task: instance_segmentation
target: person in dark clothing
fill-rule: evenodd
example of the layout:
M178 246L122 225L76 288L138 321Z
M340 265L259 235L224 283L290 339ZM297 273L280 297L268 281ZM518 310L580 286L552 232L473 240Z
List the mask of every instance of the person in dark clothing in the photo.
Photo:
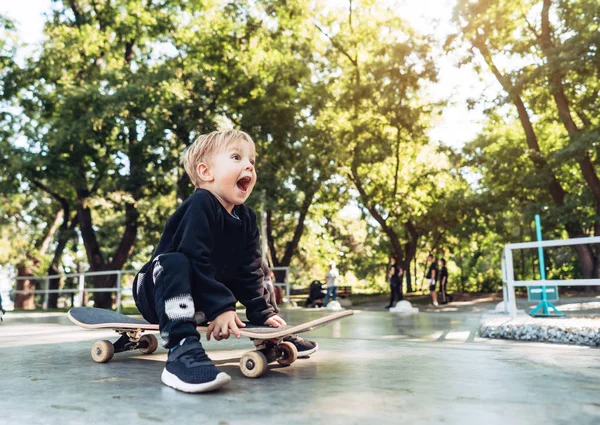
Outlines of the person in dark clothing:
M325 296L322 289L322 282L318 280L313 280L309 287L309 295L305 303L305 307L322 307Z
M437 299L436 286L437 281L439 278L437 263L434 257L430 254L427 259L427 263L429 264L428 270L426 276L429 282L429 288L432 299L432 303L435 307L439 306Z
M447 293L448 271L446 267L446 260L441 258L441 267L439 273L440 278L439 279L440 285L441 301L442 305L452 301L452 296Z
M207 340L213 337L217 340L228 338L231 333L240 338L239 328L246 326L238 317L235 310L238 300L246 307L246 314L250 323L278 327L286 324L269 302L269 293L264 289L258 228L255 213L243 204L251 193L256 182L254 142L245 132L231 130L215 132L198 137L183 153L182 160L185 169L196 189L194 193L184 201L167 221L156 250L134 279L133 293L137 308L148 322L159 324L163 345L169 349L168 358L160 379L165 384L183 392L202 392L214 390L230 382L231 377L217 368L204 351L195 325L208 321Z
M396 257L391 257L391 265L389 270L388 275L390 282L391 295L389 303L385 308L388 309L395 306L397 302L403 299L402 290L402 283L404 271L401 265Z

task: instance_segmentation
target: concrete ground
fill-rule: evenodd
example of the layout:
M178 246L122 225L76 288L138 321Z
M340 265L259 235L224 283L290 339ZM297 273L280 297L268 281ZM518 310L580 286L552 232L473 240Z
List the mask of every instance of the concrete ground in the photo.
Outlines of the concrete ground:
M354 316L307 334L319 343L320 350L309 359L300 359L290 367L271 366L268 375L254 381L243 377L237 366L240 356L253 347L249 340L210 341L204 345L219 367L234 377L231 384L218 392L200 395L180 393L161 384L160 375L166 356L164 348L147 357L135 352L118 354L109 364L95 364L88 353L95 340L115 337L113 332L83 330L71 324L63 313L8 313L0 327L0 416L4 423L35 424L124 424L129 423L216 424L394 424L600 424L600 350L587 347L481 339L476 335L481 315L478 308L427 311L414 315L395 315L375 307L357 311ZM282 312L288 323L299 323L327 313L323 310L290 309Z

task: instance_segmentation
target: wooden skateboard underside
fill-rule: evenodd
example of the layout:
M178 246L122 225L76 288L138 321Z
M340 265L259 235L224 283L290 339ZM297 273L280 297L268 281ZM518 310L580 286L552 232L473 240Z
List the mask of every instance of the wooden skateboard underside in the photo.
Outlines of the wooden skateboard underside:
M72 308L68 313L68 316L71 321L82 328L93 329L110 329L126 331L159 331L159 324L151 324L144 320L132 318L119 313L108 310L84 307ZM353 311L349 310L335 313L298 325L276 328L252 325L248 323L246 328L241 328L240 332L243 337L254 339L278 339L292 334L296 334L310 331L340 319L353 315ZM204 333L208 330L206 326L198 326L197 328L200 333Z

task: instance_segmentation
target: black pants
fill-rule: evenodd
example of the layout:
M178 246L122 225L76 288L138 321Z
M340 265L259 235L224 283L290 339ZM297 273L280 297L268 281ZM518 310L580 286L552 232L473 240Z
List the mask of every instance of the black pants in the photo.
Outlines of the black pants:
M191 268L189 260L185 255L178 253L161 254L138 273L133 284L133 294L137 308L148 322L159 325L163 346L170 348L176 345L184 338L191 336L199 337L196 327L198 316L202 316L201 312L196 313L191 287Z
M160 332L164 347L171 348L188 336L200 336L196 329L196 325L206 321L206 317L201 311L197 311L192 295L191 268L188 258L180 253L161 254L147 265L136 275L133 285L133 294L136 306L146 321L159 325ZM265 285L265 291L270 294L270 302L277 313L279 309L276 303L275 293L273 285Z
M449 295L448 294L446 290L446 283L442 284L440 281L441 300L442 303L445 304L451 301L452 301L452 297Z
M391 281L390 284L391 292L391 296L389 304L390 307L393 307L396 303L397 302L403 299L401 282L393 281Z

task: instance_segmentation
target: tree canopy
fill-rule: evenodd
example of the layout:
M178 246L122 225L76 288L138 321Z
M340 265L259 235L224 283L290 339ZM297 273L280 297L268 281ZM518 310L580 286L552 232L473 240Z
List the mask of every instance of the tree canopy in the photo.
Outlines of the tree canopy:
M500 256L503 243L533 239L532 216L542 213L546 238L600 236L600 181L599 177L600 4L592 0L457 0L451 30L442 46L432 32L417 29L399 12L402 2L274 0L240 1L54 0L45 20L43 40L38 50L16 60L23 47L12 21L0 15L0 109L1 265L12 265L20 276L57 274L77 268L98 271L139 267L153 252L167 217L193 189L179 162L181 151L202 133L228 127L243 129L256 140L258 183L249 203L265 227L270 265L291 267L297 285L323 278L328 262L338 261L344 281L361 290L386 290L386 268L392 255L400 259L408 272L407 290L420 288L427 254L448 259L452 288L493 291L500 287ZM456 67L469 66L498 85L493 98L487 93L473 93L471 106L483 109L487 117L477 137L460 148L429 137L449 99L436 99L431 92L439 77L438 57L442 50L456 59ZM582 245L573 253L561 253L562 263L550 261L550 275L600 277L600 248ZM533 255L519 259L522 274L532 273ZM114 278L96 277L96 287L113 287ZM109 293L95 295L97 306L111 305Z

